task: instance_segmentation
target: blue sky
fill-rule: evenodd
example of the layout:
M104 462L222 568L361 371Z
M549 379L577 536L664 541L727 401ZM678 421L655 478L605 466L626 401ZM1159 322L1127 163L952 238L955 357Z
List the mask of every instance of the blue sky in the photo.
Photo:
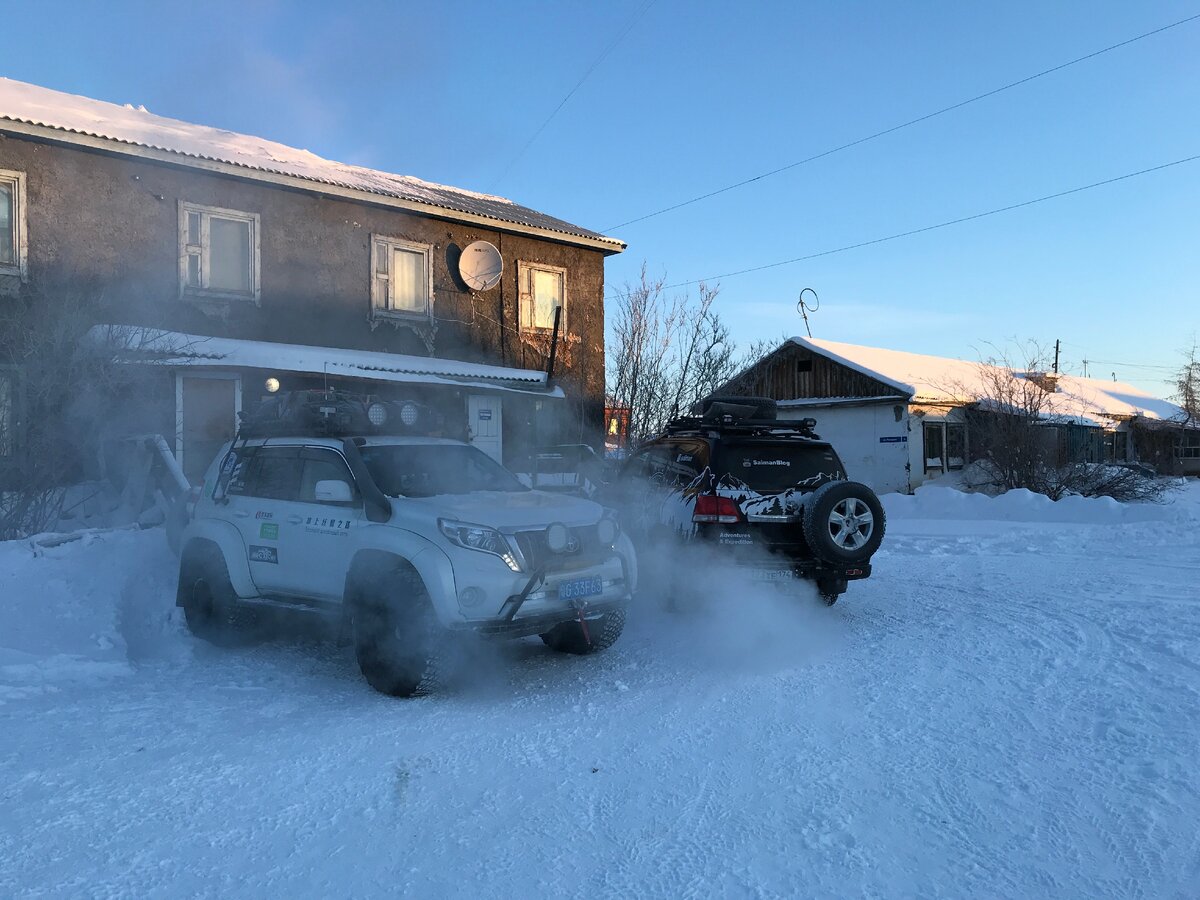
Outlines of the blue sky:
M0 74L106 100L141 104L159 114L261 135L341 160L503 195L598 231L875 132L1198 12L1200 3L715 3L615 0L603 3L204 3L12 4L4 11L7 35ZM804 330L794 306L801 287L814 287L822 300L812 328L818 337L973 359L1012 339L1062 340L1064 369L1122 379L1165 395L1163 379L1200 328L1200 165L1199 161L1080 194L933 232L721 281L720 307L741 342ZM1197 20L945 115L700 203L613 231L630 249L606 264L610 292L635 279L642 262L672 283L708 277L918 228L1200 154L1200 24ZM524 153L521 149L589 68L628 29Z

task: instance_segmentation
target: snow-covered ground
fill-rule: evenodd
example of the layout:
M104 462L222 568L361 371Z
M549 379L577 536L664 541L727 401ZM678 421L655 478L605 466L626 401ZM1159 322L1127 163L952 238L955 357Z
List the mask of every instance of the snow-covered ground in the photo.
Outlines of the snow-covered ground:
M33 554L25 542L0 547L0 896L717 896L1196 897L1200 881L1200 486L1194 482L1169 505L1126 507L1103 501L1049 502L1021 493L990 500L936 487L886 499L890 528L873 575L827 610L811 595L755 594L713 578L707 610L676 615L641 607L617 647L593 659L559 657L532 640L484 651L437 695L403 702L374 694L358 676L351 654L313 633L224 651L193 642L173 609L174 565L160 530L95 536Z

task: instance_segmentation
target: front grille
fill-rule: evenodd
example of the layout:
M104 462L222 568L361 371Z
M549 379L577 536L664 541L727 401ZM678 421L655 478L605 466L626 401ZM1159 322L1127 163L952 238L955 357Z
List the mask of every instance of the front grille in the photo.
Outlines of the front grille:
M578 546L573 552L553 553L547 546L545 529L522 531L515 533L516 542L531 572L545 566L552 569L563 568L576 568L601 562L611 555L611 549L601 544L597 535L597 527L593 525L567 529Z

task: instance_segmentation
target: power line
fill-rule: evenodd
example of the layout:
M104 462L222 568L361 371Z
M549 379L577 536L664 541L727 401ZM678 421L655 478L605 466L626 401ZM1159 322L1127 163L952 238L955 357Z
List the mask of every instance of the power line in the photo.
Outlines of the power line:
M529 148L582 85L607 56L624 38L638 21L653 4L656 0L647 0L633 15L624 27L591 64L582 76L546 118L506 166L493 184L493 188L500 184Z
M857 249L924 233L1022 208L1177 166L1200 159L1200 154L1192 156L1074 188L978 213L886 236L775 262L721 274L664 286L665 290L729 278ZM627 292L619 292L604 299L627 296Z
M607 233L699 202L767 178L926 121L1099 56L1193 21L1200 18L1199 13L1185 18L1036 73L935 111L800 160L669 206L603 229Z
M1107 360L1101 360L1089 359L1088 363L1095 363L1119 366L1126 368L1149 369L1169 371L1175 371L1180 367L1161 365L1131 363Z

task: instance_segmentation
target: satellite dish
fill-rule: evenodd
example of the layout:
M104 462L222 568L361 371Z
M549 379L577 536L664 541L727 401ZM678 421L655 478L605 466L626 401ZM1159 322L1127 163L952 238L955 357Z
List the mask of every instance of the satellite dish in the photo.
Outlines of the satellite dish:
M481 291L489 290L498 284L503 273L503 261L500 253L495 246L488 242L480 240L472 243L463 250L459 262L459 271L463 280L471 289Z

